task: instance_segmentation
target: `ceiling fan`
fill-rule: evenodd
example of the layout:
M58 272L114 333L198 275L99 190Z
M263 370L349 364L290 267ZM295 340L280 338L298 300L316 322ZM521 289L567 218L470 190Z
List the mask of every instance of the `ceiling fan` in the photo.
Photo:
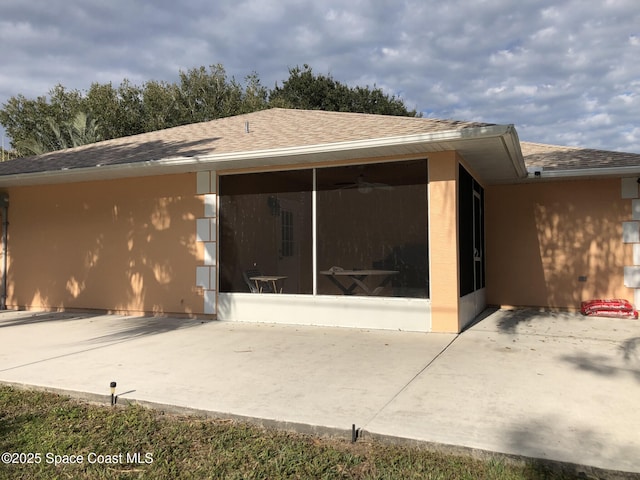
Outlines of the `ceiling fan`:
M357 189L361 193L370 193L374 189L393 190L393 187L387 184L383 183L371 182L367 181L365 176L362 172L354 182L342 182L334 184L340 189Z

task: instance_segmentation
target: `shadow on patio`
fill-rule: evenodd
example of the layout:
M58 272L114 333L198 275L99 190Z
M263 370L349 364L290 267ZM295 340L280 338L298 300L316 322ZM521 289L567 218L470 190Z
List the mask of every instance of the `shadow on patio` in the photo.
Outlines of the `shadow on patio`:
M94 318L98 314L84 313L52 312L30 312L7 310L0 313L0 328L4 328L17 326L30 325L42 323L59 322L65 322L69 321Z
M616 377L626 375L630 375L638 382L640 382L640 357L638 349L638 345L640 345L640 337L633 337L625 340L617 347L616 352L619 356L614 356L598 355L587 352L571 355L563 355L560 359L573 365L576 369L593 373L603 376Z
M189 328L194 328L204 324L212 322L211 320L189 319L167 317L147 316L145 317L118 317L117 323L112 321L108 333L90 338L82 342L87 344L118 343L138 339L144 337L159 335Z

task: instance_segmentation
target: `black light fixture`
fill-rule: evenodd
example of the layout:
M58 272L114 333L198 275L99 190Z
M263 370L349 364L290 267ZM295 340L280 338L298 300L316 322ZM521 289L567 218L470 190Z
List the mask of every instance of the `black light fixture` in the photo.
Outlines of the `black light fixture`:
M111 405L114 406L115 404L115 393L116 387L117 385L115 381L112 381L110 384L111 398Z

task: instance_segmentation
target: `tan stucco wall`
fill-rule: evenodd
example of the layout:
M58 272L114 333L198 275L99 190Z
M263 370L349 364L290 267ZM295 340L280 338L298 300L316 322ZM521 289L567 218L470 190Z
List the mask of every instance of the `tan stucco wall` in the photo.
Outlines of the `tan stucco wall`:
M460 331L459 306L458 251L457 208L457 182L459 157L453 152L444 152L429 155L429 213L430 277L432 324L432 332L456 332Z
M161 313L200 314L203 309L202 292L195 288L196 265L203 263L202 243L196 241L196 218L203 215L203 198L196 195L195 173L141 178L54 185L10 188L9 231L8 308L53 309L99 309L131 313L150 312Z
M631 203L621 198L620 179L560 181L489 187L485 190L487 263L487 300L489 304L572 309L579 309L581 301L596 298L622 298L633 299L633 291L623 286L623 266L631 263L631 246L622 244L622 222L631 218ZM579 281L579 276L587 276L586 282Z

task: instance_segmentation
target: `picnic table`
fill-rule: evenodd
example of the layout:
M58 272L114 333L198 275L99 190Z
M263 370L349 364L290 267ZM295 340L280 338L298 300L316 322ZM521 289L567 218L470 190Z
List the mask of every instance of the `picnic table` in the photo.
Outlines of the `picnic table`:
M355 290L359 287L366 295L372 296L380 294L393 276L399 273L399 271L391 270L363 269L358 269L346 270L339 267L332 267L331 269L318 272L325 276L342 291L344 295L353 295ZM371 288L363 281L368 277L380 277L376 287ZM349 280L352 283L348 284Z

